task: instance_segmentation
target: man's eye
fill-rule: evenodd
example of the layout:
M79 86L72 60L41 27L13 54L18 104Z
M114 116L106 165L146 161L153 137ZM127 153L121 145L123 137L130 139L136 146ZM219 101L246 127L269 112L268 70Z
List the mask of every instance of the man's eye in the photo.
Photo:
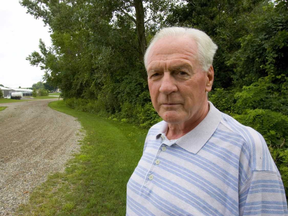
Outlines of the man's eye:
M177 71L176 74L180 76L187 76L189 74L187 72L183 71Z
M152 77L156 77L160 75L159 73L154 73L150 76Z

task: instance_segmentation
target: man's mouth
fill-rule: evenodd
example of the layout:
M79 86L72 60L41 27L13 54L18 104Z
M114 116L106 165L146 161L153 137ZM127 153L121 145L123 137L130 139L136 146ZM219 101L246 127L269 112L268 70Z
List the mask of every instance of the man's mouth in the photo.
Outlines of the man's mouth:
M163 103L160 105L165 106L177 106L182 104L180 103Z

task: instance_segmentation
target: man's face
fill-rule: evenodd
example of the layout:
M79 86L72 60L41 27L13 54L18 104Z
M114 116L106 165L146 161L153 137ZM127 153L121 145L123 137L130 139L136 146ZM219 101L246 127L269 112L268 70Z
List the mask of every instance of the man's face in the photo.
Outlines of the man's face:
M162 118L162 119L171 124L182 124L199 122L206 116L208 109L208 102L206 92L211 91L214 76L214 72L212 67L206 72L204 72L201 66L197 61L196 57L197 49L197 43L187 37L167 37L161 39L154 44L149 54L147 61L148 84L152 103L155 109Z

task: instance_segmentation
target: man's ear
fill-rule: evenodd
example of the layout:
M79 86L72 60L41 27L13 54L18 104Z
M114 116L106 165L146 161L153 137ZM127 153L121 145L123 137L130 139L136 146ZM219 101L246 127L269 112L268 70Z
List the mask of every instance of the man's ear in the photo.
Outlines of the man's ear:
M207 78L205 90L206 92L210 92L212 89L212 87L214 79L214 69L212 65L211 65L206 73Z

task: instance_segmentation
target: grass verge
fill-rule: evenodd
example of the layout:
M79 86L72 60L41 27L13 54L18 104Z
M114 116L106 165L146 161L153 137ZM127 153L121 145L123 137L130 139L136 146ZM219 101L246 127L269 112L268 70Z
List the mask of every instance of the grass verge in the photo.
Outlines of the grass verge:
M141 129L131 125L101 118L89 113L77 111L66 107L63 101L56 101L49 104L50 107L54 109L76 117L80 122L86 133L84 140L82 141L81 152L74 157L68 164L64 173L59 173L49 176L48 180L34 191L30 196L30 200L28 204L20 206L16 215L60 215L78 216L85 215L101 215L110 216L125 215L126 191L126 184L136 165L141 156L143 145L147 130Z
M0 111L2 111L6 109L8 107L2 106L0 106Z
M57 96L53 95L50 96L51 95L49 95L47 96L38 96L33 98L36 99L52 99L55 98L53 99L58 98Z
M23 102L23 100L9 99L4 98L0 98L0 103L10 103L19 102Z
M49 93L49 95L60 96L60 93Z

